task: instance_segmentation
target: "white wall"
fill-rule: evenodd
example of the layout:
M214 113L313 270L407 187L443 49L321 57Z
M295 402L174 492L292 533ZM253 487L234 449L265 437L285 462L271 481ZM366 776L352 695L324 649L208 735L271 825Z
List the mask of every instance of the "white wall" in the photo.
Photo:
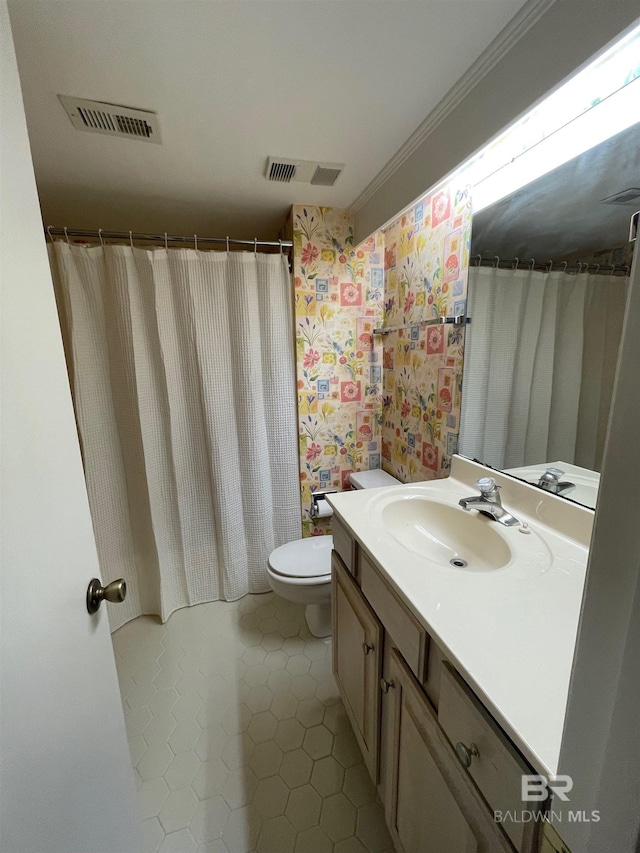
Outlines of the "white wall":
M444 177L588 60L605 45L640 18L639 0L557 0L551 7L452 111L370 198L361 205L357 202L354 206L356 243L365 238Z

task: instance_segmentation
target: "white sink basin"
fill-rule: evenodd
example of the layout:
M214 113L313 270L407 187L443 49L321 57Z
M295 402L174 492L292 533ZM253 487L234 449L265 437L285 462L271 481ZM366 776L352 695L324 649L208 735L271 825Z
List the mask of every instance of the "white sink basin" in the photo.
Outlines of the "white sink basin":
M381 517L388 533L407 549L442 565L469 571L489 571L501 568L508 564L513 556L509 545L496 529L497 523L475 512L467 512L457 507L417 495L399 497L383 506Z
M538 533L528 530L523 534L519 526L507 527L473 510L465 511L458 504L458 497L432 488L409 485L401 489L388 490L375 498L369 507L380 536L391 540L429 564L443 567L453 572L490 573L505 570L522 577L535 575L546 571L553 561L551 553L543 538Z

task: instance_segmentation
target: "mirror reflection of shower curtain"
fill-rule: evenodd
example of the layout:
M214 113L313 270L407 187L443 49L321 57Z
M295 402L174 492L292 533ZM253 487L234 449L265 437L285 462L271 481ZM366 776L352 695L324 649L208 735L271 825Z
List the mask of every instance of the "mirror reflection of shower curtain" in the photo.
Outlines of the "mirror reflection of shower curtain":
M459 452L502 469L559 460L595 470L600 468L625 307L628 277L471 267L469 271L468 312L473 321L467 330L462 393L462 410Z
M235 600L248 592L268 591L267 558L272 548L301 536L290 274L284 257L277 255L132 248L128 246L83 247L60 241L49 248L87 482L87 487L103 583L124 576L129 587L126 602L108 611L112 629L142 613L159 615L164 622L174 609L217 599Z

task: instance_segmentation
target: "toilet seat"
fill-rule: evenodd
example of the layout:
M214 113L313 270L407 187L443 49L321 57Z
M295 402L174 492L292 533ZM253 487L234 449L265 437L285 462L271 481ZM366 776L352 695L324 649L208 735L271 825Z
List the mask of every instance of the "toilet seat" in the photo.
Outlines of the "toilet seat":
M331 535L324 535L292 541L275 549L269 556L268 567L276 575L290 579L294 582L298 580L303 583L328 582L331 577L331 552L333 545L333 539Z

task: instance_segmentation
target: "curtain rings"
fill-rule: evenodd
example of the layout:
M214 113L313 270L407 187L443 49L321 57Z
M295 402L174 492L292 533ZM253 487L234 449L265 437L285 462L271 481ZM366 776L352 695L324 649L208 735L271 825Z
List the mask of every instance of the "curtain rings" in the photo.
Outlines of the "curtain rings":
M46 231L52 243L54 242L53 237L51 232L52 230L52 226L50 225L46 227Z
M279 252L282 257L283 251L282 239L279 239Z
M482 254L479 253L477 256L474 256L474 259L477 258L477 266L479 267L481 266L482 258Z
M129 232L130 241L130 245L133 251L134 247L132 233L131 229Z
M598 274L600 269L600 265L599 264L595 264L594 267L595 267L594 272L594 274Z
M530 263L529 271L533 271L535 266L535 260L536 259L532 258L530 260L525 263Z
M198 235L194 234L194 247L197 252L198 250L198 245L197 236Z
M517 257L514 258L514 263L512 268L514 271L518 269L519 262L519 258Z
M226 238L226 248L227 254L230 250L230 240L228 235Z
M164 232L164 240L165 250L168 250L168 237L167 232Z
M549 266L548 270L546 270L547 273L551 273L553 268L554 261L551 259L548 262Z
M494 266L497 269L499 266L500 260L499 256L495 255L494 258L495 263Z
M562 262L563 269L562 270L563 274L565 274L567 270L568 264L568 262L564 261L566 262Z
M254 239L254 256L257 257L257 245L258 241L256 236Z
M102 229L98 229L98 234L100 243L102 248L104 249L104 243L102 235Z
M66 226L63 228L67 244L70 245L70 242L67 228Z

